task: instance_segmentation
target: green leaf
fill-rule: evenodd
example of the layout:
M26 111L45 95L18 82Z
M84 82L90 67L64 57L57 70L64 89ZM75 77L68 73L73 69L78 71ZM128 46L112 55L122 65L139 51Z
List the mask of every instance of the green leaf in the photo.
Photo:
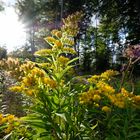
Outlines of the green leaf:
M139 137L140 135L140 131L135 131L137 132L132 132L126 136L128 137L126 138L132 138Z
M8 140L12 134L12 132L10 133L5 136L4 136L3 140Z
M79 60L79 57L77 57L73 59L68 62L67 65L71 64L71 63L76 61Z
M64 113L60 114L62 113L55 113L56 116L58 116L67 122L67 121L66 117Z
M98 126L98 122L93 126L90 128L93 130Z

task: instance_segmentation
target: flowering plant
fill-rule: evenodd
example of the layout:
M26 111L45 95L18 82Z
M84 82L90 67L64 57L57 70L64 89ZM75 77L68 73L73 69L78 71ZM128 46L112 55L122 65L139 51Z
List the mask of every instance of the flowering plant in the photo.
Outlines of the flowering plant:
M30 61L21 62L17 59L10 58L7 60L0 61L1 67L8 70L8 74L12 75L17 80L17 84L10 87L10 90L24 94L30 101L27 111L27 115L18 119L11 115L13 119L12 125L8 118L10 115L6 116L0 115L0 128L4 128L5 132L8 133L7 138L10 137L11 140L22 139L45 140L49 139L56 140L81 140L90 139L88 140L97 139L115 139L114 133L119 132L115 128L108 135L108 131L113 128L112 124L120 123L123 117L127 120L125 116L119 118L117 115L118 112L132 107L139 108L140 95L135 95L129 92L123 87L118 91L112 83L114 79L119 73L116 71L108 70L99 75L94 75L88 78L78 77L73 77L74 73L75 61L79 59L74 57L76 54L75 50L71 47L75 44L74 39L78 32L78 23L83 16L81 12L77 12L62 21L64 24L60 30L54 30L51 32L51 36L45 38L45 41L50 45L50 49L43 49L35 52L35 55L39 61L34 62ZM119 139L127 139L122 137ZM122 132L127 132L127 129ZM107 130L104 130L105 126Z

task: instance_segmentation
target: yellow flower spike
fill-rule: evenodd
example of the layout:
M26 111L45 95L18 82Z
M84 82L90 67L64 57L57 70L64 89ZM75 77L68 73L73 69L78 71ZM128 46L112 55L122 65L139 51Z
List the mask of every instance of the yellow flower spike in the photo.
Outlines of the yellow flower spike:
M48 56L52 54L53 53L52 49L42 49L38 51L36 51L34 55L43 56Z
M51 67L51 64L49 63L37 63L38 66L42 68L46 68Z
M74 39L69 37L70 38L66 37L63 37L62 40L65 45L73 46L75 44Z
M55 29L51 31L51 33L54 37L58 31L59 30Z
M63 31L69 35L69 36L73 36L72 37L77 35L78 31L78 23L81 19L83 16L82 12L77 12L73 14L72 15L67 17L68 18L62 19L64 24L61 29Z
M55 45L58 49L62 49L63 47L63 45L61 41L60 40L56 40L54 43Z
M57 31L59 32L56 32L56 36L59 38L63 37L62 36L62 32L61 31Z
M64 50L63 51L66 53L76 54L76 51L72 48L66 47L62 49Z
M62 36L62 32L57 30L52 30L51 34L54 36L58 37L56 38L61 38Z
M24 71L26 73L33 69L35 65L33 62L29 61L25 62L27 63L21 65L19 69L21 70L19 71Z
M103 112L110 113L111 112L111 108L107 106L103 106L102 109Z
M56 39L52 37L48 37L44 38L44 40L52 44L53 43L57 40Z
M62 56L61 55L58 59L58 62L62 64L63 65L65 65L70 59L66 57Z

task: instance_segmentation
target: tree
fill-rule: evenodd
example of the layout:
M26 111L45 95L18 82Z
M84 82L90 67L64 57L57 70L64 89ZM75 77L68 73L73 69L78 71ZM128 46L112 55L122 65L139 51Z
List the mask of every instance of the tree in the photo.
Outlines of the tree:
M2 60L2 59L7 57L7 49L6 51L5 47L0 47L0 60Z
M3 11L4 9L3 4L4 3L0 0L0 11Z
M140 33L138 32L140 28L140 10L139 5L140 5L138 0L105 0L107 1L101 0L102 1L97 0L97 2L98 3L94 4L94 8L98 10L94 11L99 17L101 22L105 27L105 29L109 29L107 28L110 27L114 30L110 32L110 36L112 33L112 38L114 42L118 42L121 40L118 40L120 34L118 33L122 32L124 34L128 34L126 38L127 39L126 41L127 45L128 43L132 44L136 44L140 42Z

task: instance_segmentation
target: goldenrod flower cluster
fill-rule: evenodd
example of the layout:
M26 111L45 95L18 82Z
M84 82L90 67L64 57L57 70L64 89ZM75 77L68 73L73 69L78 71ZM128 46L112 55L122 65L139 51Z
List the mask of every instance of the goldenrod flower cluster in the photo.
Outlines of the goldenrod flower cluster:
M117 71L112 70L108 70L106 71L100 75L101 78L105 80L110 80L110 78L119 74L119 72Z
M13 115L9 115L5 116L2 114L0 114L0 126L1 126L5 125L6 127L4 130L5 133L10 133L14 128L14 122L18 121L18 118Z
M89 77L88 82L93 84L94 82L95 84L99 81L97 80L104 81L106 80L109 81L111 77L112 78L114 76L118 75L120 73L117 71L112 70L108 70L106 71L100 75L93 75L90 79Z
M73 48L65 47L64 49L63 47L63 52L66 53L76 54L76 52Z
M57 39L53 37L47 37L43 39L45 39L45 41L47 41L53 48L54 49L62 49L63 48L63 44L61 40L62 39ZM55 29L55 31L56 31L56 30ZM59 32L59 31L58 30L58 32Z
M30 70L31 71L26 74L28 75L24 75L26 76L22 78L21 85L17 86L13 86L9 89L15 92L20 92L25 93L30 96L35 95L37 95L39 92L39 88L42 84L43 85L45 89L45 87L50 87L51 89L56 87L56 82L52 79L47 76L44 70L40 69L41 68L34 67L34 68Z
M54 44L56 40L54 37L49 37L51 36L44 38L44 40L48 42L49 43L50 43Z
M54 29L54 31L53 29L51 33L54 37L55 35L59 40L62 36L62 32Z
M132 101L134 106L140 108L140 95L136 95L132 97Z
M36 52L35 51L35 55L40 56L44 58L45 57L47 61L47 63L35 63L28 61L24 64L23 64L19 67L19 71L23 73L22 78L19 84L10 88L12 91L25 93L30 96L36 96L40 93L40 88L44 88L44 91L51 90L57 87L57 80L53 77L60 77L56 75L61 75L61 71L64 74L63 70L66 69L67 65L70 60L69 58L64 56L64 52L66 54L75 54L75 50L69 47L74 45L74 37L78 32L78 23L82 16L81 12L77 12L77 13L68 17L67 19L63 20L64 24L61 30L56 30L56 29L51 32L51 36L49 36L43 39L52 47L49 49L43 49ZM72 73L73 72L73 68L69 69Z
M65 45L69 46L73 46L75 44L74 40L75 39L71 37L67 37L64 33L62 40Z
M53 53L52 49L42 49L40 50L35 52L35 55L42 56L47 56L52 54Z
M64 25L62 26L61 30L66 33L70 36L76 36L78 32L79 28L78 27L78 23L81 19L83 16L84 15L80 12L76 12L76 13L69 16L65 19L63 19L63 21Z
M111 86L108 84L102 81L100 81L96 84L96 88L98 88L101 92L102 93L107 94L105 95L110 94L114 94L115 93L115 89Z
M59 56L57 60L60 65L65 65L70 59L66 57L62 56L60 56L60 58Z
M20 72L20 68L19 68L21 64L19 60L20 59L15 58L17 59L9 57L8 59L4 59L0 61L0 68L5 70L9 72L6 74L8 74L17 79L18 81L19 77L19 74L22 74Z
M46 77L43 79L43 83L46 85L47 85L52 88L55 88L57 84L56 83L54 80L49 78L50 77Z
M88 79L88 81L91 85L92 88L91 88L87 91L80 94L80 98L79 99L81 104L87 104L91 103L95 105L97 108L97 106L102 108L101 110L105 112L110 112L111 110L112 109L108 106L116 106L120 108L124 108L130 105L136 106L140 105L140 97L139 95L135 95L129 92L124 88L123 87L119 93L111 86L106 82L109 81L112 76L118 75L118 72L110 70L109 70L99 75L95 75Z

